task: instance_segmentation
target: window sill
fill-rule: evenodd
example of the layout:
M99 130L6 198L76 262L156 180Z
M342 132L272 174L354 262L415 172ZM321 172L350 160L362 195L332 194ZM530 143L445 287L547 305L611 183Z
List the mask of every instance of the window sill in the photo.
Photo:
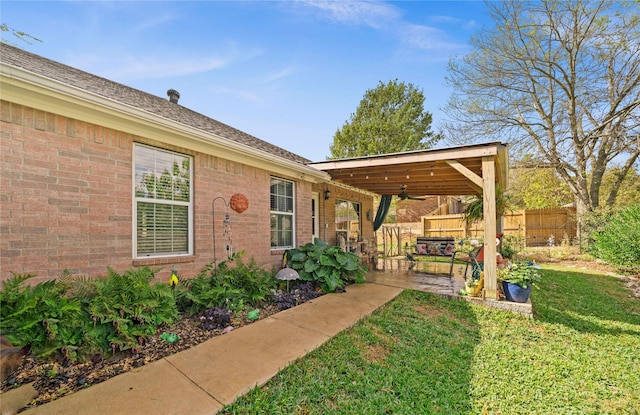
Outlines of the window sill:
M159 257L139 258L133 260L133 266L147 266L164 265L173 264L190 263L195 261L195 257L192 255L187 256L163 257Z

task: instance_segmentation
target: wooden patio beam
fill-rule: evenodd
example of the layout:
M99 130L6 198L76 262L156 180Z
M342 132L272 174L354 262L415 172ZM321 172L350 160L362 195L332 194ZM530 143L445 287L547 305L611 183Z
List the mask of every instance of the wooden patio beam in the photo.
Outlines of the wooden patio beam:
M494 300L497 299L497 271L496 256L497 252L496 239L496 187L495 180L496 176L495 165L495 161L493 157L482 157L483 184L483 203L484 225L484 274L485 298Z
M477 190L478 194L483 192L483 178L479 176L462 164L456 160L445 160L446 163L464 176L471 181L471 187Z

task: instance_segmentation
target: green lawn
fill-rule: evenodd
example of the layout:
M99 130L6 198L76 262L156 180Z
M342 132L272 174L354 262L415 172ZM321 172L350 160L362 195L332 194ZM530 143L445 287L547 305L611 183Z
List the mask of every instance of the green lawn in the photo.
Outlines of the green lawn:
M532 319L498 310L488 309L422 292L406 291L383 308L299 361L286 368L263 388L256 388L223 412L227 414L578 414L640 414L640 300L632 298L620 280L609 276L578 272L574 270L545 268L543 281L532 295L536 317Z

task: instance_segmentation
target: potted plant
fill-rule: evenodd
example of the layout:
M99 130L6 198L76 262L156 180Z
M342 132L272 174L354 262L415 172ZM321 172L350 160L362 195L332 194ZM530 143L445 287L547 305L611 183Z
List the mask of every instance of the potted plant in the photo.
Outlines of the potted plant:
M483 196L482 194L476 195L467 203L463 212L463 220L468 226L479 220L483 220L484 216ZM504 192L500 186L496 186L495 202L496 210L496 217L501 217L509 208L510 200L508 195L504 193Z
M480 275L479 279L469 278L465 283L465 294L471 296L475 297L480 295L484 286L484 272L480 272L479 275Z
M502 286L506 299L513 302L524 303L528 301L533 285L539 281L541 277L539 269L534 263L514 262L501 269L498 270L498 277L502 282Z

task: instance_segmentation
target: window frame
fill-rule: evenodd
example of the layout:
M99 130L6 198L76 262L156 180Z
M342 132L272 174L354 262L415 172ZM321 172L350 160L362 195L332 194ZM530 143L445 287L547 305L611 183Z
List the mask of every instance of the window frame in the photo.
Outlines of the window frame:
M194 156L178 152L140 143L134 142L132 153L132 228L132 253L133 259L163 258L187 256L192 256L194 252ZM189 159L189 200L185 201L161 199L137 196L136 193L136 172L137 152L139 148L143 148L166 154ZM150 203L155 205L176 206L187 206L187 252L181 251L156 253L138 253L138 203Z
M313 192L311 197L312 207L312 237L320 239L321 238L320 233L320 207L319 209L320 203L320 196L318 192Z
M270 176L270 221L270 234L269 238L270 242L270 250L275 251L295 248L296 244L296 189L295 182L293 181L274 176ZM271 219L273 215L284 217L290 217L291 223L291 245L283 245L273 246L272 244L274 228L273 230ZM275 210L272 201L274 197L279 197L280 195L275 194L271 191L274 181L290 184L291 188L291 195L284 195L291 198L291 212L288 212L280 210ZM276 232L281 232L281 229L276 229ZM276 222L280 224L280 221Z
M360 202L344 199L340 199L336 198L334 207L335 211L335 221L336 245L339 245L340 240L339 235L345 235L345 249L348 251L352 250L362 238L362 203ZM352 208L357 214L356 218L358 222L357 237L354 245L350 240L350 235L352 231L350 228L350 223L352 220L350 216L347 217L347 222L350 229L339 229L338 222L338 213L339 205L345 203L349 203L349 212ZM358 209L354 209L356 205Z

